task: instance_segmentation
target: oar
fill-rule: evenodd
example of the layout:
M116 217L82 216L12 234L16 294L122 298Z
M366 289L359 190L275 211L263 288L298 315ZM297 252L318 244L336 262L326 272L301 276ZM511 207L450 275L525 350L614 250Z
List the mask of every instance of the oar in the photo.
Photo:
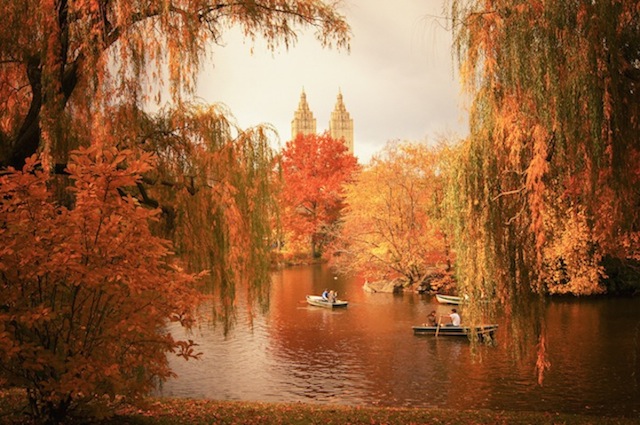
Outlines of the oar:
M442 316L439 316L439 318L436 331L435 336L437 337L439 333L439 328L440 330Z

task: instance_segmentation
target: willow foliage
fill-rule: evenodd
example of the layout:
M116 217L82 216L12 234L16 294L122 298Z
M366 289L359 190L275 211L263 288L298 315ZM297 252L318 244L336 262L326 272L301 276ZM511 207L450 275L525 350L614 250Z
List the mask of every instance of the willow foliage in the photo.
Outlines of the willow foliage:
M513 340L524 344L530 335L537 336L538 356L537 367L541 379L547 366L542 303L532 302L538 294L593 295L607 291L606 282L640 258L638 205L640 201L638 164L640 157L638 84L640 80L640 12L635 1L623 0L526 1L512 0L452 0L451 5L457 53L464 85L472 97L470 112L470 135L455 156L457 175L452 176L448 201L455 212L454 223L460 290L475 299L487 297L501 301L514 325L509 328L519 336ZM475 320L491 312L489 306L475 303L467 311Z
M461 165L464 171L459 190L461 211L466 220L459 256L469 291L480 283L504 299L511 298L519 292L590 294L605 292L603 281L608 272L603 266L608 258L638 259L638 163L640 145L638 135L638 83L640 79L640 16L635 1L582 1L560 2L492 0L487 1L452 1L452 13L455 23L457 50L465 86L473 96L471 108L471 134L462 154Z
M205 60L214 44L222 43L225 30L238 27L249 41L262 38L270 49L294 46L299 30L311 29L322 46L349 48L349 27L335 4L317 0L246 0L236 1L186 0L55 0L2 0L3 24L0 28L0 168L21 168L27 158L37 152L45 152L43 165L57 175L61 189L71 183L63 175L71 150L97 143L156 155L157 167L144 175L143 181L126 191L148 207L162 209L162 220L156 231L172 237L177 251L193 270L209 269L212 290L220 295L222 317L228 317L239 284L248 289L250 298L263 298L263 280L266 263L272 191L267 173L273 158L267 142L276 138L268 126L242 130L235 127L229 112L219 107L194 106L189 103ZM144 106L162 102L167 96L173 106L154 115L143 113ZM59 190L61 200L67 194ZM74 200L65 199L69 207Z
M298 30L306 27L315 31L316 38L324 46L348 47L349 27L334 5L318 0L221 1L201 0L74 0L2 0L3 24L0 30L0 103L0 138L5 142L0 154L0 165L20 166L42 143L50 145L56 161L65 161L69 149L66 128L70 121L89 120L106 105L124 101L131 104L159 98L165 89L177 103L192 94L205 57L213 43L221 43L225 29L237 26L251 41L261 36L272 50L283 44L287 48L295 43Z
M275 212L276 205L272 188L274 152L268 143L276 136L270 127L262 126L244 130L237 128L229 118L230 114L222 106L184 105L180 108L163 110L154 115L148 115L140 111L124 107L114 112L107 130L119 141L120 147L134 146L155 154L157 161L153 170L145 174L142 190L147 203L159 202L164 218L155 229L173 240L177 254L185 260L190 270L209 270L209 288L220 302L217 312L222 320L230 319L237 288L245 290L250 301L267 302L264 292L267 276L271 235L270 218Z

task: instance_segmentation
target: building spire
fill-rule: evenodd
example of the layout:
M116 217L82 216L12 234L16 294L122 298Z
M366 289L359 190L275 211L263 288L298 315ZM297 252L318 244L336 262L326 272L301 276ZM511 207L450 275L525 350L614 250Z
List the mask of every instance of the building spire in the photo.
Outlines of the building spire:
M306 95L303 87L301 94L297 110L295 111L291 126L291 136L293 140L298 134L316 134L316 120L308 105Z
M350 115L347 111L343 101L343 97L340 88L339 91L335 107L331 115L329 126L330 136L336 139L342 139L351 154L354 152L353 129L353 119L351 119Z
M354 131L353 120L350 115L345 106L341 89L339 89L335 106L330 118L329 127L329 132L331 137L338 140L342 140L350 153L354 154ZM291 138L295 139L298 134L317 134L316 125L316 121L309 107L307 100L306 93L303 86L301 93L298 108L294 113L294 117L291 123Z

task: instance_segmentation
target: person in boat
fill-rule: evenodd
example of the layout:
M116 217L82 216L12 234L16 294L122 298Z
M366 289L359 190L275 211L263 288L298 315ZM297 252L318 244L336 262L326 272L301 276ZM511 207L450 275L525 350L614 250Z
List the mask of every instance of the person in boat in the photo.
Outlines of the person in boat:
M454 307L451 311L451 315L450 313L449 316L451 323L447 324L447 326L460 326L461 322L461 318L456 309Z
M329 299L329 293L328 289L325 289L322 294L322 298L323 300L328 301Z
M337 292L336 292L332 290L330 292L329 290L328 301L331 303L335 303L337 299Z
M437 324L436 312L434 309L427 317L426 321L425 326L436 326Z

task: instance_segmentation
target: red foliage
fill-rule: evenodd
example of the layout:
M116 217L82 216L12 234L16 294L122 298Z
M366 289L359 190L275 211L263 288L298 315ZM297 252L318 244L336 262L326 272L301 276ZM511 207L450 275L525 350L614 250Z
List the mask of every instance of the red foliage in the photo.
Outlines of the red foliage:
M342 141L334 139L326 133L321 135L299 135L293 140L288 142L282 155L283 188L281 196L281 204L283 208L283 227L290 232L294 240L310 240L313 253L326 242L326 237L330 234L341 215L344 204L344 185L351 180L358 167L356 158L350 154Z

